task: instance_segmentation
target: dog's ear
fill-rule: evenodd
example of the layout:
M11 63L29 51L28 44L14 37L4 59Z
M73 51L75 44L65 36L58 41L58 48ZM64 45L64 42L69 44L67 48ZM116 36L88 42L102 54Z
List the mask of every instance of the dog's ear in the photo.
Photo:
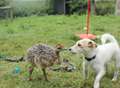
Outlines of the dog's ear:
M91 48L96 48L97 46L98 45L94 42L90 41L89 43L88 41L88 47Z

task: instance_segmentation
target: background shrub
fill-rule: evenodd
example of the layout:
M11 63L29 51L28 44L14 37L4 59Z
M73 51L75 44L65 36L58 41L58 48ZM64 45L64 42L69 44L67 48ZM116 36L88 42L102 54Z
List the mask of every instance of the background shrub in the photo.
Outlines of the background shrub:
M53 4L54 0L0 0L0 6L5 6L10 4L13 8L14 17L15 16L24 16L39 15L44 15L53 14L54 10L53 8ZM115 0L99 0L101 1L97 1L96 6L96 15L103 15L110 14L114 14L115 10ZM68 5L69 9L69 13L67 14L86 14L87 10L87 0L67 0L71 2ZM94 11L94 0L91 0L92 4L91 7L92 5L92 10L90 11Z
M87 9L87 0L71 0L71 3L69 5L70 9L70 13L75 14L73 13L80 14L85 14Z
M9 0L0 0L0 7L3 6L5 6L9 4Z
M109 1L105 0L101 0L103 1L98 1L96 4L96 15L101 15L114 14L115 10L115 0L107 0Z
M96 15L103 15L110 14L114 14L115 10L115 0L100 0L96 2L96 6L95 11ZM85 14L87 11L87 0L70 0L71 2L69 5L70 9L70 13L75 14L73 13L81 14ZM94 12L94 0L91 0L91 11Z
M51 0L14 0L11 2L12 8L13 6L14 15L17 16L24 16L37 15L41 15L50 14L52 12L51 5Z

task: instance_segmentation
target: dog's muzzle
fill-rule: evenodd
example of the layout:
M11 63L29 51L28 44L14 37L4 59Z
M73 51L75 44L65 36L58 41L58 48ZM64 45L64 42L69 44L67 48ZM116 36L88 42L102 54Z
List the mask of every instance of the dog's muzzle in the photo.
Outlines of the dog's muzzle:
M68 51L69 51L73 54L75 54L77 53L73 51L72 48L69 48Z

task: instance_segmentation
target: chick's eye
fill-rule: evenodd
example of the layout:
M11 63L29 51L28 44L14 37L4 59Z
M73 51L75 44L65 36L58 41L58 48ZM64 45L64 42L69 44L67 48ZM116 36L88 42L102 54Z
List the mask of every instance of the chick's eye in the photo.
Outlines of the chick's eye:
M79 48L81 45L82 44L78 44Z

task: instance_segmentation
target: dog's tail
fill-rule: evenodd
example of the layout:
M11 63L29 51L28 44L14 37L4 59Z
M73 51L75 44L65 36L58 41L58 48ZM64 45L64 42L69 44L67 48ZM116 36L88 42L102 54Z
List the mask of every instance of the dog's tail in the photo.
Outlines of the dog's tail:
M113 36L110 34L103 34L101 37L101 43L104 44L111 42L112 43L117 43L117 41L114 36Z

